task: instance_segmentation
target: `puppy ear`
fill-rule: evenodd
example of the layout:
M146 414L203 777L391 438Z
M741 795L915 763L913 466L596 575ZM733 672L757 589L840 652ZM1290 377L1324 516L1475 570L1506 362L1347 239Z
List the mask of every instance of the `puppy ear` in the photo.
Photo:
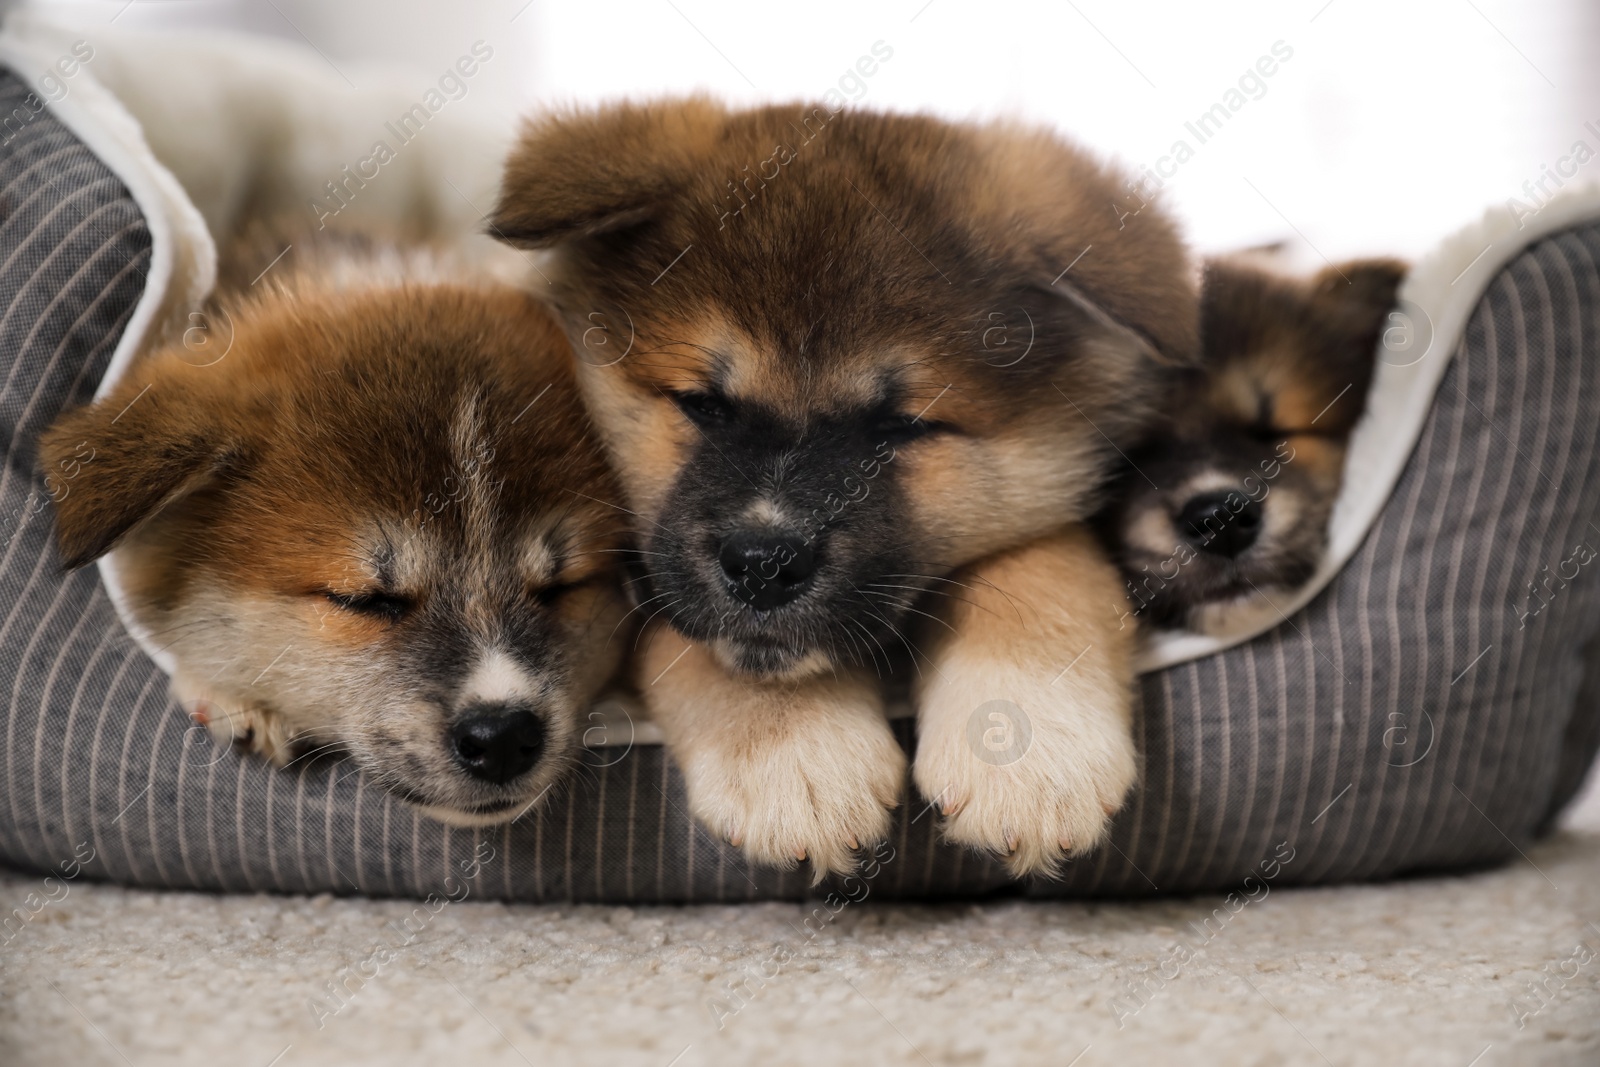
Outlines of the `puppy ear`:
M1168 368L1191 366L1198 362L1197 351L1175 348L1170 351L1145 331L1121 320L1079 288L1060 278L1047 285L1040 285L1041 289L1063 300L1086 320L1093 330L1112 343L1133 355L1137 361Z
M519 247L538 248L630 227L646 220L689 181L723 127L727 110L706 97L647 104L621 103L591 111L552 115L528 121L506 164L499 200L490 222L492 235Z
M1311 281L1312 302L1337 315L1350 317L1362 326L1374 320L1380 323L1395 304L1398 290L1408 270L1406 263L1392 259L1364 259L1325 268Z
M967 130L970 148L946 161L930 152L929 173L946 172L966 192L966 226L1007 270L1021 269L1028 282L1068 302L1132 344L1156 366L1186 366L1198 361L1199 314L1194 264L1173 219L1157 205L1146 202L1122 173L1072 145L1052 130L999 121Z
M209 406L172 388L169 379L143 377L126 381L105 398L62 416L40 437L39 460L48 492L55 501L57 547L67 569L82 567L110 551L130 531L203 483L228 455L206 413Z

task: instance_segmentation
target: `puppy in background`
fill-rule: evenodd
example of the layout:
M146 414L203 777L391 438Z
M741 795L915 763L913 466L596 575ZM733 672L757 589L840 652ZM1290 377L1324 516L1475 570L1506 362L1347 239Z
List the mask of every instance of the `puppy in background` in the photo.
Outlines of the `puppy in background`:
M1179 375L1165 425L1150 444L1134 452L1098 523L1125 575L1128 614L1152 625L1222 633L1259 614L1276 615L1273 602L1310 579L1326 550L1330 514L1339 492L1348 436L1365 408L1381 333L1407 268L1394 260L1363 260L1328 268L1310 279L1283 276L1241 257L1207 261L1201 295L1202 365Z
M563 336L546 312L516 288L467 280L458 266L380 244L323 246L297 236L289 256L255 286L247 284L284 244L251 241L222 274L241 281L211 316L215 335L199 354L179 342L146 354L105 398L62 417L40 441L45 470L76 472L55 486L58 551L67 567L81 567L109 552L133 618L176 661L171 693L211 733L283 764L312 746L344 748L375 781L444 822L479 825L512 819L537 803L576 755L584 707L615 673L624 641L614 633L623 618L615 483L580 405Z

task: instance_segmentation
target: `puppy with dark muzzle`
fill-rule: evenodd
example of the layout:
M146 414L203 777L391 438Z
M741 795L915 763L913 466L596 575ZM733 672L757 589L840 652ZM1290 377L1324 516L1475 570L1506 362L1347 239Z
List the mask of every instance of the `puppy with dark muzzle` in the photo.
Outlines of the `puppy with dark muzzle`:
M547 295L568 325L588 406L621 474L647 572L640 612L649 619L637 682L685 774L693 813L760 862L812 861L815 876L852 867L854 849L882 836L902 788L905 760L886 723L883 675L896 657L911 660L919 736L913 774L953 840L1003 853L1016 873L1052 871L1066 854L1093 848L1136 777L1130 722L1131 645L1107 607L1120 599L1117 572L1082 524L1115 460L1153 415L1165 365L1192 359L1199 318L1185 253L1170 221L1153 205L1134 213L1120 176L1043 130L797 105L736 111L697 98L555 116L531 123L509 161L491 231L518 246L546 249Z
M65 565L80 567L107 553L131 619L172 660L174 698L217 736L284 763L313 746L342 747L373 780L437 818L462 825L506 821L533 807L576 757L586 705L614 674L627 641L615 632L626 613L618 562L625 535L616 518L614 482L582 409L562 334L547 312L517 288L460 280L459 268L416 252L311 255L312 241L295 240L291 259L248 291L223 297L205 346L168 345L145 356L99 401L62 417L41 440L41 457L56 504L58 545Z
M1209 260L1202 283L1202 365L1177 380L1166 424L1147 447L1135 451L1099 524L1125 574L1127 602L1120 611L1155 626L1225 633L1260 617L1277 618L1276 601L1305 583L1320 564L1327 542L1330 515L1339 491L1348 437L1365 407L1383 327L1406 269L1394 260L1357 261L1326 269L1311 279L1287 277L1240 260Z

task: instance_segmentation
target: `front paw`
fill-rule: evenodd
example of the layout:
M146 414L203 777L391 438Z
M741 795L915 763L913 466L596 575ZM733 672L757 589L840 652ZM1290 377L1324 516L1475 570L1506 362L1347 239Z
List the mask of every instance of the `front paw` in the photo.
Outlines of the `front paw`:
M810 859L816 883L830 871L849 872L855 868L855 850L885 838L904 783L906 759L884 719L881 691L876 682L847 671L781 683L728 674L710 649L663 626L646 629L637 661L641 693L685 777L691 814L736 846L754 863L792 868L798 860Z
M284 766L294 758L296 747L294 738L281 718L265 706L222 696L206 687L179 676L172 679L171 695L197 725L204 727L216 744L260 755L279 766Z
M945 832L948 840L1000 854L1015 877L1038 873L1054 876L1066 855L1088 853L1106 836L1111 816L1120 808L1136 777L1136 755L1131 733L1128 688L1117 672L1079 663L1072 678L1028 677L1013 664L957 658L949 660L919 701L919 736L913 775L919 790L946 815Z
M712 744L692 742L679 750L692 814L739 848L754 863L792 868L798 860L811 860L814 885L829 872L848 873L856 869L858 850L886 838L904 782L906 758L881 716L841 706L821 706L808 696L806 714L745 723L746 729L726 731Z

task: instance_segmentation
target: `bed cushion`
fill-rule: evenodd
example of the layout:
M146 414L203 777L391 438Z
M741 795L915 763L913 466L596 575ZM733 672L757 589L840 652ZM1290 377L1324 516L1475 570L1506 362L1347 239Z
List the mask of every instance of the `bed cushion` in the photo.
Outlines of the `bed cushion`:
M913 793L861 881L835 890L889 897L1134 895L1240 888L1250 876L1282 886L1467 868L1514 858L1576 788L1600 741L1600 671L1584 676L1600 616L1600 531L1590 524L1600 500L1600 223L1586 223L1536 241L1497 272L1454 348L1425 357L1450 361L1397 486L1350 560L1317 598L1260 638L1143 676L1138 731L1143 781L1106 847L1069 865L1062 880L1014 884L991 858L941 844L936 819ZM50 545L49 494L71 492L71 470L38 475L31 442L60 409L90 398L143 293L153 248L140 208L123 185L50 111L29 105L24 83L0 76L0 113L30 117L0 144L0 444L6 449L0 483L0 687L7 695L0 727L0 860L43 872L82 868L82 876L140 885L240 891L256 890L636 902L802 898L810 873L753 868L688 818L681 776L658 745L613 743L586 751L586 765L540 814L494 830L457 830L420 818L339 761L277 769L218 748L167 699L165 676L123 627L94 569L64 575Z

